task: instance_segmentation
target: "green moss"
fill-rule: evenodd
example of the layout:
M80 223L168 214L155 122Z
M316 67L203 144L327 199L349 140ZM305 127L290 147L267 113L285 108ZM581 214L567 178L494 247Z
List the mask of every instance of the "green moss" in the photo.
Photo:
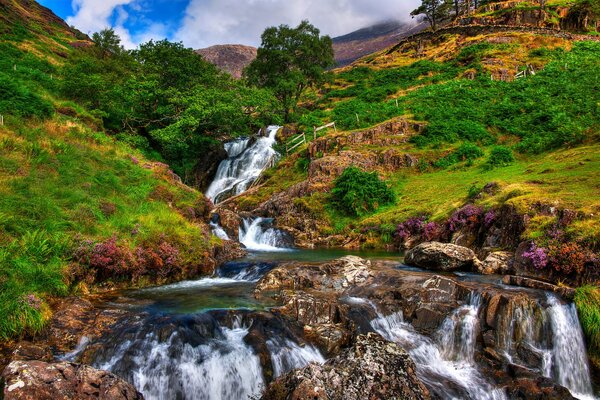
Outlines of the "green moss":
M587 340L589 354L591 359L596 365L600 365L600 287L587 285L576 289L575 302L578 312L580 321Z

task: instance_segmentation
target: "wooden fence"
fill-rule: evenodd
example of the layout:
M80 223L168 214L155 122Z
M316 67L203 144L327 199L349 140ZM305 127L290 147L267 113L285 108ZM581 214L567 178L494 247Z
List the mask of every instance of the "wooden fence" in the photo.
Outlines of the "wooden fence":
M304 133L299 134L290 140L286 144L286 153L289 155L292 151L296 149L302 145L307 143L307 138L306 133L302 132ZM337 129L334 121L333 122L319 127L314 127L313 132L313 140L316 140L318 132L325 129L333 128L337 133Z

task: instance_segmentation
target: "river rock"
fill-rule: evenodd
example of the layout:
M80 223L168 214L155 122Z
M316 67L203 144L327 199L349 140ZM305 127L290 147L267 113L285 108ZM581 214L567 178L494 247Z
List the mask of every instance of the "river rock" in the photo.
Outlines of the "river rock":
M560 286L534 279L523 277L521 276L507 275L503 277L503 283L507 285L511 285L524 287L543 290L554 292L562 297L567 301L572 301L575 295L575 291L573 288Z
M473 251L465 247L456 245L437 242L426 242L420 244L407 252L404 260L406 264L432 270L447 271L466 270L470 271L477 267L480 263Z
M490 253L485 259L478 267L479 273L486 275L498 274L502 274L502 275L511 273L513 270L514 255L512 253L504 251Z
M3 394L5 400L69 400L73 399L84 400L98 399L113 400L136 400L143 399L142 395L130 384L111 373L103 371L84 365L65 362L55 363L48 363L40 361L13 361L5 369L2 375L5 382Z
M295 399L300 400L308 399L347 400L380 399L430 399L429 392L417 377L415 364L406 352L395 343L388 342L376 333L357 336L355 347L345 351L337 357L329 360L323 365L311 364L304 368L295 370L279 378L268 387L262 397L263 400Z

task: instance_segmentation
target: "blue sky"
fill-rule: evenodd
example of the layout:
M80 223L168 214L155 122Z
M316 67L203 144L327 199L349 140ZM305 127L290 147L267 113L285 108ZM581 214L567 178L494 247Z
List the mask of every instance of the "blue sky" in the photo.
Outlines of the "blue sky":
M384 20L395 19L408 20L410 11L415 8L419 0L37 0L43 5L51 9L70 24L89 34L110 26L116 30L126 47L132 48L151 39L159 40L165 38L182 42L188 47L201 48L216 44L238 43L256 46L260 44L260 35L266 27L282 24L296 25L303 19L307 19L327 35L338 36Z

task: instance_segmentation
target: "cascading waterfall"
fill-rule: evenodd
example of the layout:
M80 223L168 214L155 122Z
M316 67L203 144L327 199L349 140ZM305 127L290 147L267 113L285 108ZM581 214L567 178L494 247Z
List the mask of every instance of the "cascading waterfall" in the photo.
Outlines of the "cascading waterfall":
M574 397L589 399L593 398L593 394L584 339L574 304L563 304L553 295L548 295L549 308L546 310L549 316L553 339L552 356L553 372L555 378L559 384L569 389Z
M408 351L417 366L417 373L420 379L434 392L442 399L458 399L463 398L499 400L507 398L504 391L495 387L484 378L477 368L473 360L478 324L477 317L480 301L479 296L472 296L470 303L457 309L454 313L445 320L434 336L437 340L433 340L416 332L410 324L404 322L402 313L395 313L385 317L378 312L379 317L371 322L372 328L387 339L398 343Z
M270 220L263 218L256 218L252 220L245 219L239 231L239 241L246 246L246 249L258 251L281 251L290 250L285 246L289 241L289 237L283 232L277 229L270 227Z
M574 304L564 304L553 294L547 294L547 308L543 307L541 303L528 301L521 303L513 304L511 309L505 314L505 318L499 321L497 332L497 342L499 348L509 362L519 364L528 364L520 359L520 349L525 348L537 355L539 362L535 365L525 365L537 369L545 376L554 380L559 384L570 390L573 396L582 399L593 399L593 394L584 339Z
M212 399L236 399L247 398L260 392L264 384L260 360L251 347L244 343L243 338L248 334L248 328L237 325L231 328L221 327L220 335L204 344L195 345L179 340L178 332L174 332L167 341L160 341L159 333L154 332L131 341L126 341L110 360L97 367L111 371L129 369L132 383L147 399L165 400L175 398Z
M206 192L206 196L216 204L231 196L243 193L279 155L272 147L276 142L276 135L280 127L278 126L271 126L267 128L267 136L258 138L255 142L249 139L240 139L225 144L225 149L228 154L228 158L221 162L215 177L213 181Z
M271 354L274 377L278 377L294 369L300 368L312 362L324 363L325 359L321 354L318 349L310 345L301 346L290 340L276 337L267 340L267 346Z
M214 222L210 222L210 226L214 235L220 239L225 240L230 240L230 238L229 237L225 231L219 224Z

